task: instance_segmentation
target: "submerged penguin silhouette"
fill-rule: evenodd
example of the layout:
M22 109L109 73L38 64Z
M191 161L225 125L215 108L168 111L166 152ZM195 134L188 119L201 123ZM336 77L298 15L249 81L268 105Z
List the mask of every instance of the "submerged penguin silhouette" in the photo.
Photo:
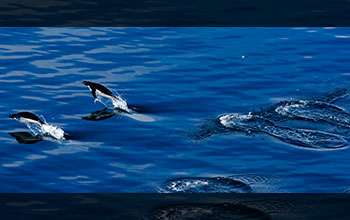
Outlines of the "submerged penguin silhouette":
M88 87L91 91L92 95L95 99L95 103L97 101L103 104L106 108L102 110L93 112L88 116L83 117L83 119L88 120L97 121L102 120L113 117L113 116L118 114L126 116L139 121L146 122L152 122L156 120L149 116L137 113L135 109L129 106L124 99L123 99L118 95L113 94L109 89L104 86L100 84L85 80L81 82ZM111 102L113 104L108 106L107 102ZM107 99L106 102L102 99Z
M9 117L27 125L27 126L34 135L30 136L30 134L26 132L24 133L22 132L10 133L11 136L15 137L18 142L22 143L29 142L27 141L31 142L33 141L29 141L33 139L40 141L44 136L49 137L51 137L55 139L60 140L70 139L70 138L62 129L47 123L43 120L37 115L33 113L29 112L19 112L14 114L10 114Z

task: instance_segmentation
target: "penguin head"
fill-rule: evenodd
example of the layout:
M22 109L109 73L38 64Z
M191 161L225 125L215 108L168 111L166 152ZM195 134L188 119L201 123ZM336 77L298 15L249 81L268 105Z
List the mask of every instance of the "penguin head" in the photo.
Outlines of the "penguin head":
M88 86L92 83L91 82L83 80L82 83L87 86Z
M11 114L7 117L14 119L18 119L18 115L16 114Z
M92 83L88 81L83 80L82 83L88 87L91 92L92 90L92 84L91 86Z

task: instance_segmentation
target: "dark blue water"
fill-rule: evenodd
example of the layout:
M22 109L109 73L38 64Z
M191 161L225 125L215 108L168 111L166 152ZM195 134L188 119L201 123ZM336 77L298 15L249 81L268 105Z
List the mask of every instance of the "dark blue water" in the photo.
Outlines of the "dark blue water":
M337 149L316 149L293 144L260 131L250 133L239 131L214 132L216 118L225 113L243 113L262 111L284 100L309 100L348 86L350 78L350 28L1 28L0 40L0 143L1 147L0 188L2 192L161 192L168 180L179 178L208 178L211 192L215 191L216 183L219 189L226 188L213 177L228 177L241 181L248 190L239 192L343 192L350 187L350 152L347 146ZM100 83L116 91L141 114L153 118L155 122L141 122L119 113L104 120L93 121L81 119L92 112L103 110L104 106L94 100L88 88L82 84L82 79ZM9 132L30 132L27 126L7 117L17 111L30 111L44 116L47 122L60 127L73 138L60 142L41 139L32 144L19 143ZM321 121L316 122L290 119L282 122L280 126L292 129L308 129L336 134L347 139L348 129ZM334 104L350 111L350 99L345 98ZM210 135L203 135L203 126L208 128Z

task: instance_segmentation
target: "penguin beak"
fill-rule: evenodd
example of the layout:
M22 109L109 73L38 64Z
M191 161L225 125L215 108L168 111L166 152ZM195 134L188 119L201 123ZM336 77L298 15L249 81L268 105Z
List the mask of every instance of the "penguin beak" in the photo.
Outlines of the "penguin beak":
M88 85L88 82L84 80L84 81L81 82L85 85Z

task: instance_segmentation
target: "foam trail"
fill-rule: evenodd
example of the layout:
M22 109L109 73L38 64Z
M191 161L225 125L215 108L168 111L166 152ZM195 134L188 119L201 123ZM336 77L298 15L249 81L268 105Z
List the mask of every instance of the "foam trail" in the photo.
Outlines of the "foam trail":
M347 145L347 141L343 137L339 135L323 132L304 129L292 129L283 127L273 126L268 126L264 128L263 132L280 139L285 142L286 142L301 146L318 149L334 149L341 148Z
M340 107L328 103L304 101L300 101L288 102L281 105L275 108L275 112L280 115L294 119L300 119L316 121L323 121L332 124L339 125L345 127L350 128L350 114Z
M321 97L313 100L317 102L321 102L328 103L333 103L338 100L341 99L345 98L345 97L349 96L350 92L349 90L345 88L340 88L342 89L338 89L332 92L328 93Z

